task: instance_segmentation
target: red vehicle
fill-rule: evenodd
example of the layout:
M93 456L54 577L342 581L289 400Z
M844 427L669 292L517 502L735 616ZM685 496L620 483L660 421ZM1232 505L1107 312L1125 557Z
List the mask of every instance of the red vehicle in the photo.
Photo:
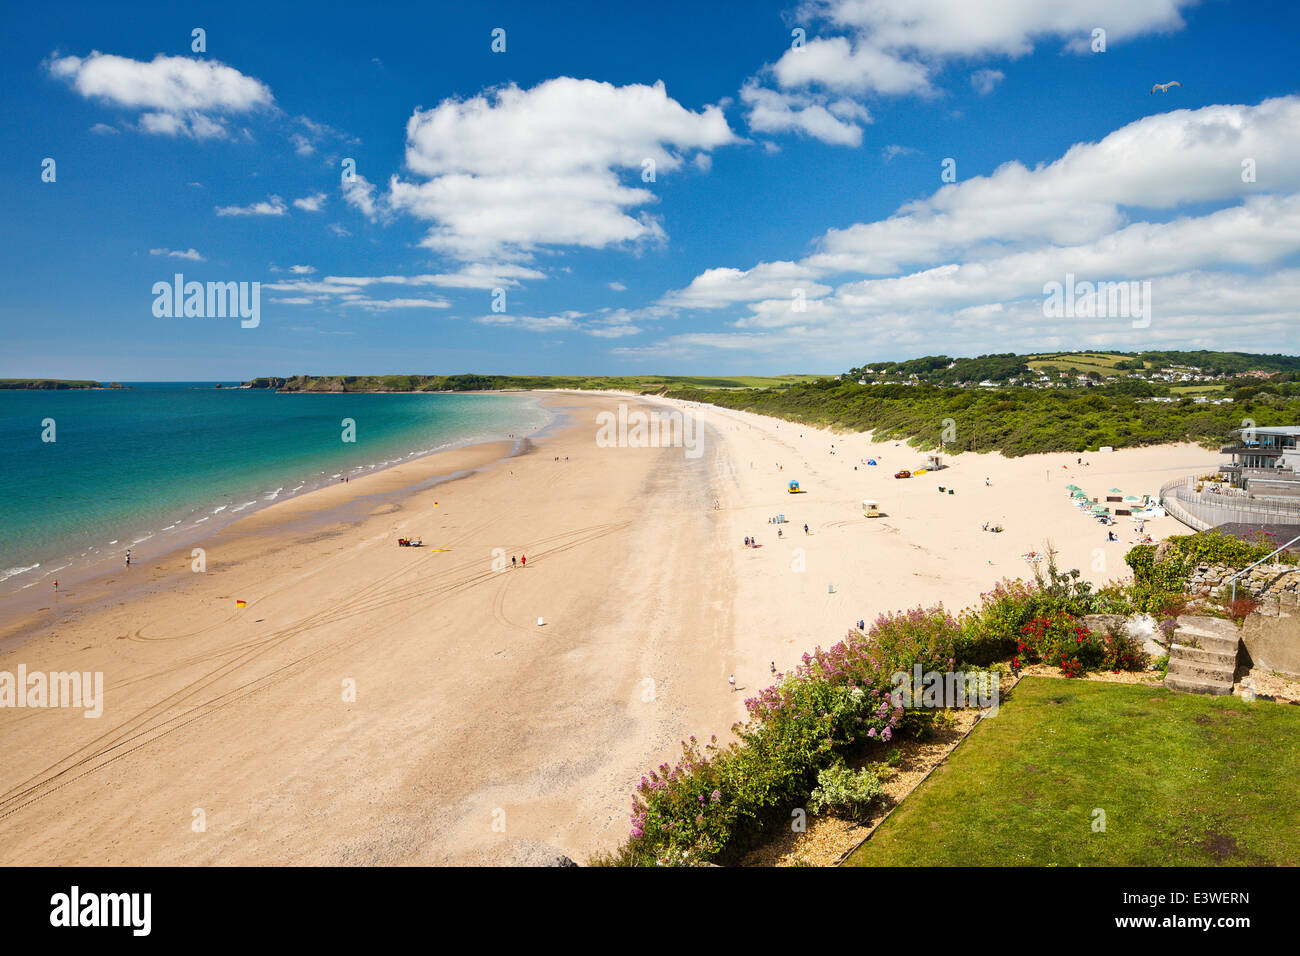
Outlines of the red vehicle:
M897 479L903 479L912 477L912 473L908 470L901 470L896 472L894 476Z

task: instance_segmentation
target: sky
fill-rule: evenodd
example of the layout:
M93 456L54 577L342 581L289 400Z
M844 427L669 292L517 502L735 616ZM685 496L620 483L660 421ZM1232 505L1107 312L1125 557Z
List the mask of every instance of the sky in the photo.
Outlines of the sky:
M3 182L0 186L0 377L241 381L258 375L431 373L574 374L767 374L825 372L927 354L971 355L1087 348L1299 352L1300 252L1300 5L1164 0L833 0L805 3L312 4L310 9L235 0L218 4L10 4L0 38ZM237 283L258 302L257 324L216 313L200 295L191 315L170 315L174 275L186 283ZM1088 283L1119 283L1090 310L1049 308L1053 287L1086 292Z

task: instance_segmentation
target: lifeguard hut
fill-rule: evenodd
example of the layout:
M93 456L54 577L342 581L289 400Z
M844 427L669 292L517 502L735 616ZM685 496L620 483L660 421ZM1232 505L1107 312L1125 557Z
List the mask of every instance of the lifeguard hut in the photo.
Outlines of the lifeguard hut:
M792 494L796 494L800 493L800 488L798 480L791 480L788 484L788 493Z
M937 454L927 454L925 468L929 471L935 471L943 469L945 466L943 465L941 455Z
M863 513L865 517L872 518L877 518L881 516L878 502L871 499L864 499L862 502Z

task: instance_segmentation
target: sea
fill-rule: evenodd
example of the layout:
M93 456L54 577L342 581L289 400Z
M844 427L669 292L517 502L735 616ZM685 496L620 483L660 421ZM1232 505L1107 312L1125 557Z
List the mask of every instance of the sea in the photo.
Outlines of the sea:
M533 396L492 393L291 393L232 387L239 383L155 382L101 390L0 390L0 596L43 585L132 548L155 549L171 537L178 541L281 500L428 454L481 442L524 437L544 429L555 418Z

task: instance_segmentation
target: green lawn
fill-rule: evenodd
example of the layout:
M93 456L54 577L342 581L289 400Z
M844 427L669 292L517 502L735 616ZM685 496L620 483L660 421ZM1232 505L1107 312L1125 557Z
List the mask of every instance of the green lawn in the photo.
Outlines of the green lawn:
M1025 677L993 718L983 721L932 776L914 791L846 865L1107 865L1136 866L1300 864L1300 707L1270 702L1173 694L1160 687ZM1094 808L1105 810L1105 832L1093 832Z

